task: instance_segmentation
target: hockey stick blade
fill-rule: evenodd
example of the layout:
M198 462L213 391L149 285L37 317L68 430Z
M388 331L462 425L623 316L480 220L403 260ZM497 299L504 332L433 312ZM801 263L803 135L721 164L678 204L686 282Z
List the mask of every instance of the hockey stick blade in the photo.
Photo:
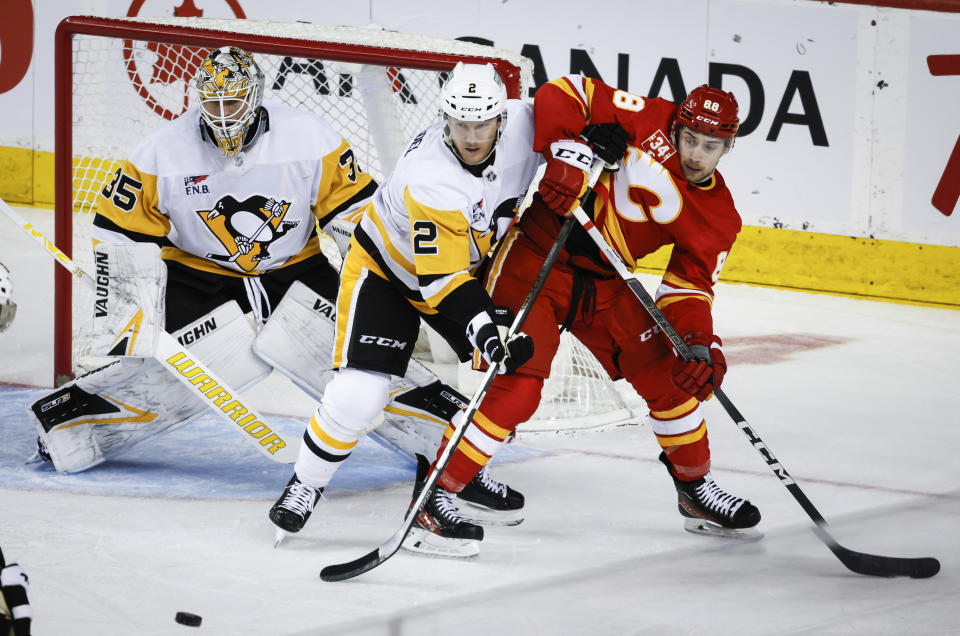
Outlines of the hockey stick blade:
M907 558L883 556L853 551L839 544L826 530L821 524L813 525L813 531L848 569L858 574L881 577L895 577L928 578L935 576L940 570L940 563L936 558L930 557Z
M762 439L753 430L722 389L715 387L714 394L732 420L741 430L780 481L794 497L815 524L814 530L817 535L847 568L858 574L885 577L907 576L913 578L930 578L940 571L940 562L933 557L910 558L889 557L856 552L841 546L826 530L826 521ZM628 269L619 253L609 244L590 219L581 209L577 208L573 212L577 219L600 250L637 298L664 335L684 360L690 360L692 356L689 348L659 308L633 272Z
M378 566L393 554L384 555L381 547L355 560L345 563L330 565L325 567L321 570L320 577L322 580L331 582L344 580L352 578L364 573Z

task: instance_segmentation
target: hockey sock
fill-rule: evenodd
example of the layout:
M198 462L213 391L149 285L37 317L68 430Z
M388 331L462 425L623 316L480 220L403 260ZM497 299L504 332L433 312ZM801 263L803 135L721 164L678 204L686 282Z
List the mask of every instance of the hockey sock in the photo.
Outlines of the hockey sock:
M439 482L442 487L451 492L460 492L487 463L505 439L509 437L517 425L529 419L537 409L543 384L543 378L526 375L509 375L496 378L451 458ZM438 457L443 451L454 430L454 423L450 424L444 434L444 439L438 451Z
M692 434L697 434L702 430L702 435L694 442L662 447L672 467L672 472L680 481L692 481L704 476L710 469L710 453L706 426L703 422L700 427Z

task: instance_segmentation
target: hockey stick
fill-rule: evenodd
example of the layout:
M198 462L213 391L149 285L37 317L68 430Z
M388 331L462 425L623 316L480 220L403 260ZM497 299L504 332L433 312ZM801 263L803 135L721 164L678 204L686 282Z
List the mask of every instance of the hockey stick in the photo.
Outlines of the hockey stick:
M350 562L325 566L320 573L320 578L326 581L339 581L355 577L380 565L396 553L409 532L417 515L431 493L459 444L499 369L500 363L489 365L479 387L468 404L459 424L445 447L417 498L408 510L401 525L388 540L375 550ZM540 292L574 225L574 219L571 215L565 220L532 285L505 337L505 341L518 332ZM596 161L590 170L589 181L591 187L595 184L603 166L602 162Z
M232 389L218 377L212 370L184 348L175 338L165 331L160 330L158 336L154 358L174 377L183 383L219 417L240 433L263 454L274 461L287 464L295 462L298 451L298 447L288 445L280 435L244 400L239 392ZM61 265L94 290L96 285L93 278L0 198L0 210L39 244Z
M853 551L840 545L827 530L827 522L763 441L751 428L744 417L720 388L715 386L714 393L726 411L781 482L790 492L815 524L813 529L816 534L848 569L859 574L884 577L907 576L913 578L930 578L940 571L940 562L933 557L904 558L875 555ZM690 360L692 356L689 348L673 327L637 278L636 274L628 270L620 255L607 242L589 217L579 208L573 213L606 258L640 301L648 313L684 360Z

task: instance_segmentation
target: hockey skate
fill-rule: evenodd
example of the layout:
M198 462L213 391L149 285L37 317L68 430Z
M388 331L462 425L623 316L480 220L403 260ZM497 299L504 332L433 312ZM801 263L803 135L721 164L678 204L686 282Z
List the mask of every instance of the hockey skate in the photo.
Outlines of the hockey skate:
M432 556L462 558L474 557L479 553L479 543L483 538L483 528L464 519L452 502L451 493L437 485L418 514L402 546L407 550ZM429 463L424 456L418 454L417 477L413 497L414 502L425 484L429 468Z
M314 488L301 483L295 473L288 483L280 497L269 511L269 518L277 527L275 538L274 547L278 547L288 533L297 533L304 527L323 491L323 488Z
M761 517L759 510L747 500L728 494L717 485L709 472L703 477L690 482L682 482L675 477L670 462L662 451L658 458L665 465L675 484L678 494L678 510L684 518L684 528L692 533L751 541L761 539L763 534L754 528L759 522Z
M472 523L511 526L520 524L523 520L524 496L509 486L495 480L485 466L456 496L456 505L463 517Z

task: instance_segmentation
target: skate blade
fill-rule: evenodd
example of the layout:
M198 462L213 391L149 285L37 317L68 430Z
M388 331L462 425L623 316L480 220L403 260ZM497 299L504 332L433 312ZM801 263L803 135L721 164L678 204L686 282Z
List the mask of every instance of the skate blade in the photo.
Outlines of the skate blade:
M684 518L684 529L691 533L724 538L734 539L747 542L760 540L764 534L755 528L734 529L726 528L705 520L697 518Z
M479 555L479 542L474 540L445 538L421 528L412 528L401 546L406 550L417 553L435 557L467 559Z
M524 519L524 513L522 508L517 510L501 511L478 505L458 498L454 502L461 514L466 520L476 524L483 525L515 526L520 524Z
M275 533L275 538L273 546L275 549L279 548L281 544L286 537L289 533L280 528L276 528Z
M24 465L28 465L34 463L40 463L50 461L45 459L40 455L39 451L35 451L24 463Z

